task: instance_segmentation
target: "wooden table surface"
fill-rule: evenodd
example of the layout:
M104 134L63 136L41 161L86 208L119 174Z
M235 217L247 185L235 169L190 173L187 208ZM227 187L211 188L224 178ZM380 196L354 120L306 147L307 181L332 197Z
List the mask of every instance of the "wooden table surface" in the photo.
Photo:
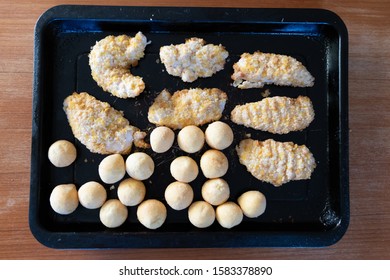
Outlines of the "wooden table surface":
M345 1L267 0L262 1L250 0L231 0L187 1L192 6L238 7L313 8L325 8L336 12L345 22L349 31L349 115L350 137L350 206L351 216L349 228L343 239L334 245L324 248L275 248L233 249L143 249L89 250L56 250L47 248L36 241L29 230L28 213L30 176L31 129L34 25L39 16L50 7L60 4L73 3L69 1L53 1L1 0L0 5L0 259L220 259L390 259L390 141L390 41L390 2L386 0L369 1L349 0ZM184 6L186 2L176 0L112 1L111 5L168 6ZM104 4L109 2L100 0L90 1L72 1L78 4Z

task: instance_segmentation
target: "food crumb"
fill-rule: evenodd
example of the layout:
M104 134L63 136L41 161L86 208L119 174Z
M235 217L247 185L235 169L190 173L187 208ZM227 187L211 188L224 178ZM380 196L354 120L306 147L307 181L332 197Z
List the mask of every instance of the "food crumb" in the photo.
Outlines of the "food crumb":
M266 97L270 96L271 93L269 89L266 89L265 91L261 93L262 97L266 98Z
M86 159L85 157L84 162L87 163L88 161L87 157Z
M115 189L115 185L111 185L113 186L110 186L110 190L114 190Z

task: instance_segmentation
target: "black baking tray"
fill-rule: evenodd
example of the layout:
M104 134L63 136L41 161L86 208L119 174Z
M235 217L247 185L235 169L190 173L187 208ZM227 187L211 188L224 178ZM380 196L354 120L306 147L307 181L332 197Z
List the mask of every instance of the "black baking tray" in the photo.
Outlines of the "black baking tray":
M317 9L268 9L83 6L64 5L51 8L39 18L35 30L31 179L29 218L31 231L40 243L52 248L137 248L180 247L319 247L333 245L345 234L349 223L348 130L348 39L347 30L341 19L333 12ZM156 230L147 230L136 220L136 207L129 207L129 219L117 229L106 229L99 221L99 210L88 210L80 206L74 213L64 216L56 214L49 206L49 195L56 184L73 183L79 186L90 180L100 180L96 169L104 156L91 153L74 138L62 107L63 100L74 91L86 91L124 113L130 123L148 132L155 127L147 121L147 109L160 91L166 87L172 92L189 87L217 87L228 93L228 100L222 119L233 127L235 139L233 145L224 152L229 159L229 170L224 178L229 182L232 202L244 191L256 189L262 191L267 198L267 212L255 219L245 218L240 225L229 230L223 228L216 222L209 228L199 230L189 223L186 210L174 211L167 206L168 216L164 225ZM92 79L88 63L88 54L94 43L108 35L132 35L141 30L152 43L147 46L144 57L132 72L143 77L146 84L146 91L135 99L123 100L104 92ZM252 177L238 161L234 148L240 140L249 136L255 139L264 140L270 138L280 141L291 141L309 146L316 160L317 166L310 180L290 182L277 188ZM306 130L282 135L273 135L233 124L229 119L230 111L238 104L260 100L265 89L269 90L272 96L310 96L317 116ZM290 55L301 61L315 77L315 85L311 88L299 88L267 86L263 89L238 90L231 85L232 66L243 52L258 51ZM224 69L210 78L199 79L190 84L182 82L179 78L168 75L159 61L159 48L164 45L181 43L189 37L202 37L209 43L224 45L230 54ZM184 155L175 142L173 149L163 154L155 154L150 149L144 151L152 156L156 164L155 174L145 182L147 189L146 198L156 198L164 202L164 189L173 179L169 172L169 163L177 156ZM79 155L74 165L64 168L54 168L46 157L49 146L58 139L66 139L75 143ZM205 179L201 173L192 184L196 201L201 199L200 188ZM106 186L109 198L115 198L117 184ZM201 155L207 148L207 144L202 151L191 156L198 162Z

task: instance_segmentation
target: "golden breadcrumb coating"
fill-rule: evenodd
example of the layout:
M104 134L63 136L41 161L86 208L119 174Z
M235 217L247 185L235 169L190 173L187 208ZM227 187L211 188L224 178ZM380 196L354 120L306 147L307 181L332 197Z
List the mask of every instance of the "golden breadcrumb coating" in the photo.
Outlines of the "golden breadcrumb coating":
M150 108L149 107L148 118L149 122L159 125L167 126L173 129L179 129L189 125L194 125L198 126L213 121L220 119L226 103L227 97L226 93L216 88L206 89L195 88L193 89L186 89L176 92L172 95L166 90L164 90L158 95Z
M286 134L292 131L297 131L305 129L314 120L314 111L312 103L308 97L300 96L297 98L292 98L276 96L277 97L268 97L260 101L236 106L231 113L231 120L236 123L259 130L279 134Z
M190 38L183 44L164 46L160 48L160 59L165 66L167 71L170 75L181 77L184 82L193 82L199 77L210 77L217 72L223 69L226 59L229 54L222 45L205 44L206 42L200 38Z
M127 154L130 152L133 142L138 146L146 146L142 139L147 135L143 132L140 132L138 128L130 125L127 119L123 117L123 113L114 109L107 103L98 100L94 97L85 92L79 93L75 92L64 100L64 110L66 114L74 136L92 152L102 154L110 154L114 153Z
M314 78L302 64L294 58L289 56L269 53L263 53L259 51L252 54L247 53L243 53L238 62L233 65L234 72L231 77L234 81L233 86L243 89L254 88L261 88L266 84L273 84L282 86L305 87L312 87L314 84Z
M250 139L246 139L241 141L236 150L238 154L240 163L246 166L248 171L256 178L259 180L273 184L275 186L279 186L293 180L302 180L309 179L316 166L315 160L309 149L304 145L299 146L291 142L278 142L271 139L264 141L259 141Z
M101 87L105 90L120 98L129 98L138 96L144 90L145 85L141 77L137 76L133 76L130 72L129 67L137 65L139 60L144 56L144 52L146 45L150 43L142 33L138 32L134 37L129 37L125 35L115 36L108 36L98 42L93 46L89 55L89 64L91 68L93 78L97 83Z

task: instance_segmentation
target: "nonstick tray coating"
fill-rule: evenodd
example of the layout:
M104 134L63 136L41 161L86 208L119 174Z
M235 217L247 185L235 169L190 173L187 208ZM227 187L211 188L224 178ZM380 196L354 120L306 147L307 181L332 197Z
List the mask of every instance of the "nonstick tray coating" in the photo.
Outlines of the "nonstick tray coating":
M334 244L344 235L349 223L348 167L348 106L347 71L348 41L347 30L341 19L331 11L311 9L261 9L138 7L71 6L56 6L44 13L38 21L35 30L33 123L31 167L31 184L29 220L32 233L44 245L55 248L207 247L316 247ZM89 210L79 206L75 212L66 216L56 214L50 207L49 198L52 189L58 184L75 183L77 187L90 180L100 181L97 168L104 156L91 153L74 138L62 107L63 100L72 93L85 91L123 112L129 122L147 133L155 127L147 121L148 108L158 93L165 88L172 92L191 87L218 87L229 95L222 119L230 125L234 132L234 143L230 148L223 151L229 160L229 171L223 178L229 182L231 193L230 200L235 201L240 194L248 190L260 190L267 198L267 211L257 219L245 218L239 226L229 230L223 228L216 222L209 228L199 230L189 223L186 210L176 211L167 206L168 216L164 225L156 230L147 230L136 220L136 207L128 207L130 217L120 228L107 229L99 222L99 210ZM143 77L146 85L145 92L135 99L119 99L103 91L91 77L87 55L94 43L108 35L132 35L141 30L152 43L146 47L145 56L131 72ZM310 180L290 182L277 188L254 178L239 161L234 148L242 139L250 137L254 139L263 140L270 138L307 145L315 157L317 166ZM304 94L312 100L316 118L306 130L282 135L274 135L233 124L230 120L230 112L236 105L261 100L261 93L268 88L272 96L297 97ZM231 85L232 66L243 52L253 53L257 50L294 56L302 62L316 79L313 88L281 87L270 85L260 89L239 90ZM209 78L199 79L190 84L182 82L179 78L168 75L159 59L159 48L164 45L182 43L189 37L200 37L213 44L222 44L230 53L225 69ZM163 154L155 154L150 149L142 150L151 155L156 165L154 175L144 182L147 188L146 198L155 198L164 202L164 188L174 180L169 171L170 162L177 156L184 155L175 141L173 149ZM78 153L77 161L67 168L56 168L47 160L48 147L58 139L66 139L75 143ZM200 187L206 179L200 174L192 184L196 200L201 200ZM118 184L105 185L109 198L115 198ZM191 155L199 164L200 157L208 148L206 144L201 152Z

